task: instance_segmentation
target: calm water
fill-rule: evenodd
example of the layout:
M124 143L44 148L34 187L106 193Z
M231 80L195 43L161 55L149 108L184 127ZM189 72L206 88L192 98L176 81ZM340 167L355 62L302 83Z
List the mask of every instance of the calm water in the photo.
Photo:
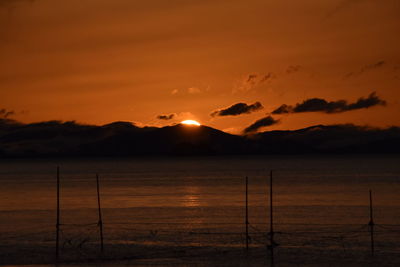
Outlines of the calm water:
M54 235L56 196L55 172L58 164L61 169L61 216L63 249L67 250L78 247L82 249L98 242L96 185L94 173L99 173L101 190L105 239L108 245L127 244L149 244L163 246L189 245L194 246L243 246L244 199L244 177L249 176L249 209L252 239L251 246L265 245L268 219L269 170L274 170L274 195L276 231L283 232L277 238L282 247L320 246L324 244L331 247L343 245L323 239L323 235L333 235L337 232L341 235L355 233L354 238L350 236L346 241L353 249L364 249L363 234L357 231L364 231L369 219L369 189L373 190L374 215L375 223L382 225L379 242L382 249L399 251L400 199L400 156L347 156L343 157L311 156L175 158L165 159L97 159L61 160L9 160L0 162L0 238L4 245L3 253L18 258L19 248L36 250L42 246L45 255L54 243ZM309 243L300 233L314 232L313 242ZM32 262L41 262L35 258Z

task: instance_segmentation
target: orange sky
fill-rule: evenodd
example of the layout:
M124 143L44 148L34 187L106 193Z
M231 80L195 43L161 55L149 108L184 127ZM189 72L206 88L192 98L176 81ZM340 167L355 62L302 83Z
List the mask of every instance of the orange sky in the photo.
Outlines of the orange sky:
M122 120L135 122L140 125L166 125L186 119L194 119L212 127L236 133L255 121L263 117L282 104L295 104L307 98L319 97L329 100L347 99L351 103L376 91L379 97L387 101L388 105L336 114L308 113L274 116L281 123L264 129L294 129L318 124L351 123L378 126L399 125L400 109L400 36L400 2L396 0L275 0L249 0L245 1L225 0L156 0L142 1L120 0L1 0L0 8L0 109L14 110L16 114L12 118L25 122L48 120L75 120L82 123L101 124ZM251 104L260 101L265 109L249 114L226 117L210 117L212 111L241 102ZM158 114L178 114L174 119L167 121L157 119ZM251 83L247 82L249 75L270 76L265 82L257 78Z

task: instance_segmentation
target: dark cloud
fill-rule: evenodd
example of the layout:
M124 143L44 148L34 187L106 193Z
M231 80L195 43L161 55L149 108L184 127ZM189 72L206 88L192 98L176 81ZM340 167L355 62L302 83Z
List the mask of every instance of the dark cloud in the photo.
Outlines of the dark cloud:
M238 103L224 109L217 110L211 113L211 116L215 117L216 116L234 116L243 114L247 114L252 112L257 111L264 108L260 102L256 102L248 106L246 103Z
M308 99L302 102L303 103L298 103L294 106L284 104L279 107L272 112L272 114L285 114L292 113L313 112L336 113L344 112L354 110L372 107L378 105L386 106L386 101L381 99L373 92L366 98L361 97L357 101L353 103L349 103L345 100L329 101L319 98L314 98Z
M243 130L246 135L248 133L255 132L259 129L263 127L271 126L275 124L279 123L279 120L275 120L272 116L268 116L258 120Z
M174 113L167 115L159 115L158 114L157 119L164 120L170 120L172 119L177 115Z
M3 108L4 109L0 109L0 118L7 118L15 114L15 111L11 111Z
M387 104L385 100L380 99L376 94L377 93L373 92L366 98L361 97L354 103L350 104L347 106L347 110L353 110L357 109L368 108L373 106L380 105L384 106Z
M272 114L283 114L292 113L293 111L293 107L285 104L282 104L281 106L273 111Z
M359 71L353 72L349 72L351 73L346 74L344 78L349 78L353 76L357 76L363 74L365 72L380 68L381 67L385 65L386 63L386 62L382 60L375 63L366 65L362 67Z

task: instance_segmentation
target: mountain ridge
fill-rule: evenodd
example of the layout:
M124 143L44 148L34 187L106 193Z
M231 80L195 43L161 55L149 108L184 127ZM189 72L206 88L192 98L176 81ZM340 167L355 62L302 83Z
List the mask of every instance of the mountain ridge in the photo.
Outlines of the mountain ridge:
M348 124L326 125L316 125L296 130L278 130L261 132L250 135L235 135L207 126L194 126L179 124L162 127L140 127L130 122L115 122L100 126L79 124L73 121L64 122L58 121L52 121L26 124L11 120L0 119L0 156L4 158L11 157L54 157L61 156L65 157L126 156L165 156L178 155L182 156L195 155L233 155L256 154L294 154L317 153L400 153L400 127L392 127L384 129Z

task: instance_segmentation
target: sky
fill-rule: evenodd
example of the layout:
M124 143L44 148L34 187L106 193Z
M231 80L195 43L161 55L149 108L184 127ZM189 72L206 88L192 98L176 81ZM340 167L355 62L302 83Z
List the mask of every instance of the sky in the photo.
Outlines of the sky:
M146 1L114 0L0 0L0 116L24 122L59 120L100 125L117 121L130 121L140 126L166 126L188 119L197 120L202 124L233 133L242 133L244 129L259 130L295 129L321 124L338 124L349 123L382 127L399 125L400 111L400 0L241 0L150 0ZM287 112L274 112L284 104L288 106Z

